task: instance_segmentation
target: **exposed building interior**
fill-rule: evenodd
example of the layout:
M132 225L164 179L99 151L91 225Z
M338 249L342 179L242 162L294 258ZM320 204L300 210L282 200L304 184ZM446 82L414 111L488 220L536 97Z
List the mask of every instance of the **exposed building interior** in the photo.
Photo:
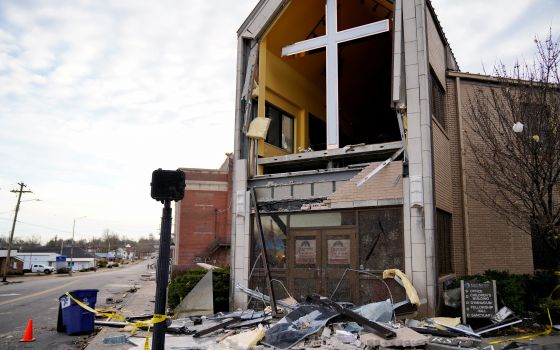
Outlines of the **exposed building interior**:
M396 112L392 109L391 92L393 32L390 26L388 31L338 43L337 101L338 105L338 148L357 145L357 152L350 158L327 149L327 50L323 47L291 55L282 55L283 48L298 42L326 36L325 2L321 0L293 0L287 5L260 41L259 54L254 75L253 103L257 104L252 117L266 117L271 119L266 139L258 143L258 174L265 174L347 166L347 165L387 159L387 155L400 147L401 137ZM337 2L337 33L390 18L393 14L393 3L383 0L346 0ZM399 142L386 150L381 147L359 149L366 145L382 144Z

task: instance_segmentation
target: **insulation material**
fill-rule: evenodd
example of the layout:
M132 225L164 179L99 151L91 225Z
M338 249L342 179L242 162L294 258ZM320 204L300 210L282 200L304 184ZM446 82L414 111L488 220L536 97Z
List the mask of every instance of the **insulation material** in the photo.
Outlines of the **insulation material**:
M419 306L420 302L417 292L413 285L405 274L401 271L397 269L388 269L383 272L383 279L390 278L395 278L395 276L399 277L406 291L408 299L409 299L411 304Z
M264 337L265 333L263 326L259 323L258 327L253 330L237 334L232 336L225 339L220 343L225 345L232 349L244 350L249 349L254 346Z
M250 124L249 129L247 133L247 137L255 139L265 140L267 135L271 120L270 118L259 117L252 120Z

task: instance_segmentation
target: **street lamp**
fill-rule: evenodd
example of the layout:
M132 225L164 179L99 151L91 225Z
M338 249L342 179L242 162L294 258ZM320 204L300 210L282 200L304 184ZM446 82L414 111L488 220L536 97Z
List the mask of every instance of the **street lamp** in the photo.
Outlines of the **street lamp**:
M69 271L69 276L72 276L72 271L74 263L73 258L74 240L75 230L75 226L76 220L83 219L81 218L86 218L86 216L81 216L83 217L74 218L73 221L72 237L71 248L70 257L71 263Z

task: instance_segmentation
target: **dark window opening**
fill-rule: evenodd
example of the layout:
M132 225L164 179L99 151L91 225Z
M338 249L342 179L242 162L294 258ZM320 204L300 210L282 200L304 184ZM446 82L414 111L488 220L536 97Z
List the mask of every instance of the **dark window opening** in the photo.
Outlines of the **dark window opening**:
M313 151L322 150L326 150L326 122L311 114L309 114L309 123L308 127L309 133L309 146Z
M437 243L436 241L437 248L438 266L439 276L453 273L452 255L451 251L452 245L452 239L451 235L452 231L452 215L446 212L437 209L436 214L436 235Z
M434 73L431 71L430 77L431 99L431 112L434 117L443 128L446 129L445 106L445 92L443 88L437 79Z
M392 102L391 92L392 56L392 34L389 32L366 37L358 40L354 40L339 44L338 54L339 98L339 146L364 143L373 144L396 141L400 140L400 135L397 117L391 106ZM372 16L370 21L380 20Z
M293 152L294 134L294 117L274 106L266 102L265 109L265 116L271 119L271 120L266 140L267 143L283 149L291 153Z

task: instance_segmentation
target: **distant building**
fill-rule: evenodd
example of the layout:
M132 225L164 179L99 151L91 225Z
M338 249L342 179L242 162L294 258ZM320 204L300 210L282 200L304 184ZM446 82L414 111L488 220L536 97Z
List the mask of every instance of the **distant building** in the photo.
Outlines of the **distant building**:
M14 274L23 274L23 260L17 256L17 250L11 250L10 259L7 270L8 268L7 275ZM0 274L4 274L4 267L5 261L7 257L7 250L0 250Z
M204 169L184 168L180 169L185 173L186 186L184 199L175 205L175 252L173 252L173 263L176 269L187 269L196 267L196 262L201 262L224 266L229 265L230 257L231 207L231 157L230 154L219 169Z
M57 247L37 247L25 249L18 253L18 256L22 258L26 261L28 259L34 263L38 263L51 266L55 266L56 256L66 256L67 265L75 271L90 268L95 266L94 255L79 247L74 247L72 252L72 247L64 247L62 250Z

